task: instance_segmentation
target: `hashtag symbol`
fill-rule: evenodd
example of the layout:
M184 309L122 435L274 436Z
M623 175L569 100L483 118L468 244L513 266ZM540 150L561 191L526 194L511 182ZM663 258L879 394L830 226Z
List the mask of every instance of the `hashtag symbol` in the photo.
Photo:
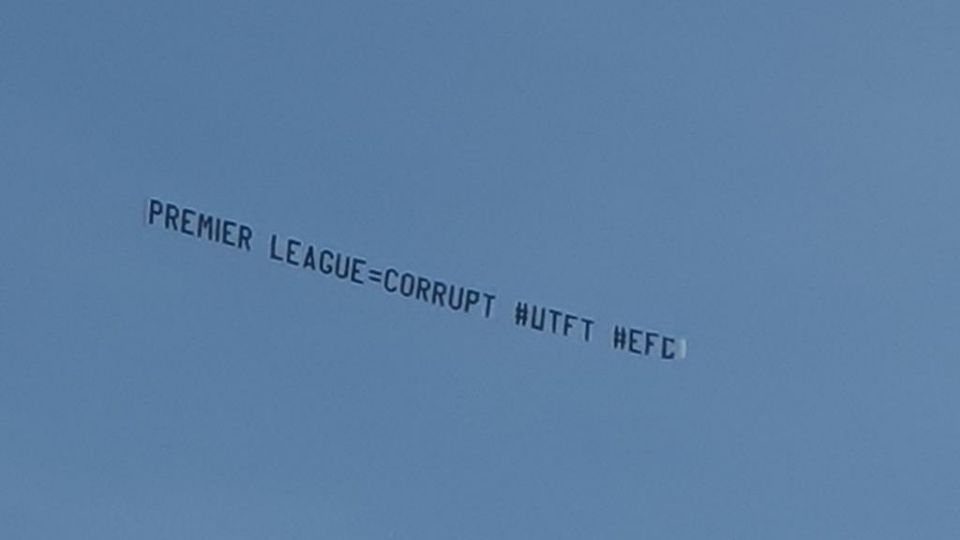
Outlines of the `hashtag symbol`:
M528 305L524 302L518 302L516 306L515 313L515 324L521 326L526 326L528 317Z
M614 331L614 348L619 349L623 349L626 347L627 337L627 332L625 328L620 326L615 326Z

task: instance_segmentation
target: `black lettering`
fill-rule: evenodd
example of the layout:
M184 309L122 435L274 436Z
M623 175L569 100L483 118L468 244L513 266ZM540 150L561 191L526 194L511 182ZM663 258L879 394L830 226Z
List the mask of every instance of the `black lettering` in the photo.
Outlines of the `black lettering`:
M521 326L525 326L528 321L528 305L524 302L521 301L516 303L514 318L516 325Z
M366 264L366 260L358 258L354 258L353 261L351 275L351 281L357 284L361 284L365 283L359 278L359 276L362 269Z
M447 287L445 283L438 281L437 280L434 284L432 299L432 304L439 304L440 307L444 307L444 301L443 297L447 290Z
M590 335L591 327L595 321L584 318L581 318L585 325L585 335L584 340L588 343L590 340Z
M284 260L280 256L276 254L277 235L272 233L271 238L270 251L270 255L271 259L282 262Z
M613 345L615 349L622 349L626 347L627 335L626 329L618 325L614 326L614 334Z
M233 229L237 225L235 222L228 220L224 220L223 225L223 231L222 242L227 245L233 247L235 246L232 239Z
M193 223L191 218L196 216L196 211L189 208L183 208L180 217L180 232L189 235L193 236L195 233L189 230L189 226Z
M632 352L638 354L642 354L642 350L635 348L639 339L639 338L644 332L633 329L629 329L629 342L628 349Z
M570 331L573 327L573 322L579 318L575 316L570 314L564 314L564 326L563 335L568 336Z
M428 294L431 286L430 280L426 278L420 277L417 280L417 284L416 299L425 301L429 302Z
M563 313L554 309L550 309L549 311L552 317L552 333L557 334L557 329L558 317L562 315Z
M197 237L204 237L204 231L206 231L206 236L208 240L212 240L214 231L213 230L213 217L208 215L200 214L198 222Z
M480 294L478 291L471 289L466 292L466 302L464 306L464 312L469 313L471 306L476 304L479 302Z
M252 239L253 233L252 229L245 225L240 225L238 247L241 249L246 249L246 251L251 251L250 239Z
M545 329L545 324L546 308L539 308L536 306L531 306L530 327L537 330L542 331ZM537 321L537 316L538 310L539 309L540 317L539 324Z
M314 247L312 245L308 245L306 254L303 263L303 268L309 268L313 270L316 270L314 251Z
M319 268L321 272L330 275L333 271L333 265L327 260L335 255L332 252L326 249L322 249L320 253L319 258Z
M404 273L401 277L400 287L400 291L403 296L407 297L411 297L414 292L416 280L415 276L409 273Z
M299 262L293 258L297 255L296 250L302 245L300 241L292 238L289 238L287 242L286 256L285 258L287 263L291 265L299 266Z
M179 212L178 207L172 204L168 203L165 210L165 228L170 229L177 230L176 224L176 220L178 216Z
M495 299L495 295L487 294L489 293L484 293L484 295L486 302L485 314L485 318L489 318L491 316L492 306L493 300Z
M398 272L392 268L388 268L384 273L384 289L389 292L393 293L397 291L396 285L391 288L390 281L391 276L398 277Z
M449 306L452 310L456 311L460 310L463 306L464 300L464 291L463 287L459 287L455 285L450 285L449 294ZM458 291L458 294L455 296L453 291Z
M661 357L666 360L670 360L674 359L676 355L675 350L671 349L668 353L668 344L672 346L675 344L675 339L670 337L664 337L662 342L661 353Z
M346 279L350 277L350 261L349 257L344 257L338 252L335 257L335 276L342 279Z
M163 211L163 204L159 200L153 199L149 199L148 222L149 224L153 224L155 217L162 215Z
M645 338L645 345L644 354L649 355L652 347L656 344L656 338L659 337L659 334L655 332L651 332L647 331Z

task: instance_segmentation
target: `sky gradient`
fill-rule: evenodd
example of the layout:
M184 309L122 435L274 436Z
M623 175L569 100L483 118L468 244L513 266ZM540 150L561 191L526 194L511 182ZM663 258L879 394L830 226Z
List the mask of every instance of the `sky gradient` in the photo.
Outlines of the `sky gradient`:
M749 2L171 2L11 2L0 18L0 471L0 538L406 538L948 539L960 532L960 418L958 213L960 156L960 6L954 2L805 2L790 6ZM489 320L289 267L268 257L270 234L292 236L376 263L496 293L496 311ZM250 253L145 224L145 205L151 196L247 223L257 232ZM595 341L585 343L514 326L512 304L518 299L597 318ZM670 332L690 340L687 359L668 363L612 350L612 324Z

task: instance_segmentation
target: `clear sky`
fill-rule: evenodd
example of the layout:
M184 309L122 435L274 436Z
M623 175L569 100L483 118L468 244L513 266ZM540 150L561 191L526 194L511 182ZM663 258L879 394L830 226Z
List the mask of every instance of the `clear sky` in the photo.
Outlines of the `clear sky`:
M960 3L944 1L666 2L4 2L0 23L0 538L699 539L949 539L960 532L960 287L959 283ZM362 257L373 267L391 267L497 294L493 316L461 313L270 260L272 233ZM150 196L243 222L255 231L250 252L143 224ZM519 299L597 320L591 343L516 327L512 306ZM686 336L688 358L670 363L612 349L613 324Z

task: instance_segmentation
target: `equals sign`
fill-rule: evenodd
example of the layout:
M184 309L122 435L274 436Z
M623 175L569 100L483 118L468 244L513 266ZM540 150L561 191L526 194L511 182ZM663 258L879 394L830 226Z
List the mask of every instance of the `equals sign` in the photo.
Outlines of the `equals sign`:
M382 283L382 271L375 269L370 268L368 272L368 279L373 282Z

